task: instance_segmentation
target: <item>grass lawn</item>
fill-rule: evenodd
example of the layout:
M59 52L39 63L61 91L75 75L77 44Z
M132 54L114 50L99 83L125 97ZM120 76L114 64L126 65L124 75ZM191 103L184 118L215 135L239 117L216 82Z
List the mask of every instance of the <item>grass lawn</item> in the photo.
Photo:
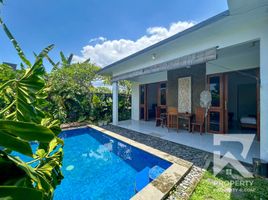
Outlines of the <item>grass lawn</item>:
M232 169L231 174L226 175L226 167L221 173L216 176L213 175L213 170L212 172L211 168L207 171L206 171L202 179L197 186L190 199L191 200L268 200L268 180L263 178L244 178L236 171Z

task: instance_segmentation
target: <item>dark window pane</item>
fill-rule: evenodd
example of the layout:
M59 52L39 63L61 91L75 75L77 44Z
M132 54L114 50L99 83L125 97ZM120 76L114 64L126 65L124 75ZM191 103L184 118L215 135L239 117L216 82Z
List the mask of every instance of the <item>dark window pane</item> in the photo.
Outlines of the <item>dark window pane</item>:
M145 91L145 87L143 86L139 87L141 88L140 91L140 104L144 104L144 99Z
M211 77L210 80L210 90L212 97L212 101L211 103L212 107L219 107L220 105L220 77Z
M160 92L160 104L162 105L166 105L166 89L161 89Z
M218 112L210 112L210 130L213 131L220 131L220 113Z
M163 89L161 88L166 88L166 83L161 83L160 88Z
M140 119L144 119L144 108L140 108Z

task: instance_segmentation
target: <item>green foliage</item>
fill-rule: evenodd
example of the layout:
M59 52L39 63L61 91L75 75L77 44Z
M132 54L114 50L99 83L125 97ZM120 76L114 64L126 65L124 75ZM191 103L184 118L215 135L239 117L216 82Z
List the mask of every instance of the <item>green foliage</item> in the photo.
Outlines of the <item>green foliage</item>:
M129 96L131 95L131 82L127 80L122 80L120 81L119 82L119 89L120 93L125 94Z
M94 89L95 93L110 94L112 93L111 89L107 87L102 86L98 86L100 87L97 87Z
M4 64L0 64L0 72L1 70L0 77L0 87L7 81L13 79L15 79L17 75L17 74L21 73L18 71L14 71L13 68L8 65ZM4 93L0 94L0 108L5 107L6 104L4 103L10 103L10 93L12 93L12 92L8 87Z
M12 43L18 54L22 61L29 67L31 66L31 63L30 62L26 57L24 53L20 47L18 43L13 36L7 27L3 22L1 18L0 19L0 25L2 25L3 29L8 37Z
M49 75L48 79L49 85L48 92L49 94L48 99L50 103L47 107L48 111L52 114L55 119L58 119L62 122L79 121L83 119L89 119L91 111L91 106L92 92L94 89L92 82L99 77L95 74L100 68L92 64L86 63L77 63L72 65L63 66L52 71Z
M42 111L43 107L46 105L45 74L43 63L43 59L47 56L48 52L52 49L53 45L48 46L37 56L33 66L29 61L10 32L0 18L0 22L6 34L11 41L23 63L27 66L27 70L22 70L21 73L13 72L6 66L2 65L8 77L8 80L0 76L0 96L2 103L0 109L0 199L21 199L26 197L29 199L52 199L54 190L61 181L63 177L60 169L62 164L63 152L63 141L57 136L61 131L58 121L52 120L48 118L48 114ZM34 153L31 144L33 141L39 146ZM23 161L28 157L29 162Z
M56 63L47 55L46 57L49 62L53 67L52 71L59 69L60 64L63 67L67 67L71 65L72 64L73 54L70 54L67 58L62 51L60 53L61 61ZM88 59L83 62L81 63L77 63L80 64L88 64L90 60L91 59Z
M112 117L112 101L111 90L106 87L94 87L94 81L102 81L107 84L110 84L110 79L99 76L97 73L101 68L93 64L89 63L89 59L84 62L71 64L72 54L67 58L61 51L60 56L62 61L57 64L50 59L50 62L54 67L52 71L48 76L48 81L49 85L48 92L48 96L49 104L46 108L48 112L52 114L54 118L59 120L63 123L78 121L92 121L90 122L105 121L110 122ZM124 119L128 119L130 116L130 82L122 81L120 85L120 93L125 93L119 99L119 109L120 113L119 118ZM123 97L128 96L128 99Z
M215 177L211 168L207 171L206 171L201 181L200 181L190 199L193 200L204 200L208 199L215 200L251 200L268 199L268 194L267 190L268 186L268 181L263 178L259 177L251 178L243 178L236 170L232 169L232 175L226 175L224 170ZM247 182L253 184L244 184ZM229 166L224 169L230 168Z
M112 117L112 108L111 89L107 87L94 87L94 81L100 81L104 83L104 85L111 85L111 81L110 77L104 77L97 74L100 69L100 67L90 63L90 58L81 63L72 63L73 54L70 54L70 56L66 57L63 52L60 52L61 61L56 63L47 56L46 57L53 67L52 71L48 76L49 87L48 90L48 98L49 104L46 108L48 112L52 114L54 118L59 120L64 123L79 121L91 121L89 122L105 121L110 122ZM130 119L130 103L131 85L129 81L119 81L119 120Z
M83 87L82 85L73 83L72 85L60 83L54 84L52 80L53 86L49 91L49 99L50 103L47 109L51 113L53 113L54 118L58 119L62 122L86 121L95 122L102 121L111 122L112 116L112 98L111 89L104 87L100 87L96 88L91 85L87 87ZM119 120L125 120L130 118L131 112L131 102L130 95L119 93ZM57 89L54 88L58 85L61 85L61 87ZM58 72L54 71L56 73Z
M63 66L60 68L52 72L49 76L49 82L52 88L58 90L59 88L66 87L71 87L75 89L80 88L81 88L81 90L85 91L91 88L92 86L92 81L97 80L98 76L97 77L96 73L100 68L92 64L86 63L75 63L77 64L72 64L67 66Z
M112 118L112 96L111 94L103 93L96 93L93 95L92 102L92 108L91 119L96 122L98 121L102 121L111 122ZM131 113L131 100L129 95L123 94L119 94L119 104L118 108L119 116L119 120L125 120L130 119Z
M119 93L128 95L129 97L131 94L131 82L127 80L122 80L118 82L119 88ZM101 77L104 84L107 85L112 85L111 77L109 76L104 76L106 77Z
M1 70L0 77L0 86L5 82L11 79L14 79L16 77L16 73L13 69L13 68L8 65L4 64L0 64L0 72Z
M94 94L92 100L92 120L95 121L100 121L104 120L108 122L112 121L111 120L112 112L112 100L111 96L103 93L97 93L99 94Z
M30 122L33 121L37 123L41 123L41 119L45 117L38 106L39 102L38 100L46 97L41 89L45 86L45 80L41 77L45 75L44 67L42 67L42 58L51 50L53 46L51 45L43 50L38 56L33 66L27 69L22 77L18 79L13 79L8 81L1 86L0 90L3 88L9 88L10 94L14 94L11 102L5 109L0 112L0 115L4 115L6 119ZM12 109L15 105L16 109ZM25 115L26 112L29 115Z
M122 120L126 120L130 119L131 115L131 96L130 94L126 94L122 93L124 94L119 94L119 104L118 109L119 115L118 117L120 121ZM126 93L131 93L129 92L128 92Z

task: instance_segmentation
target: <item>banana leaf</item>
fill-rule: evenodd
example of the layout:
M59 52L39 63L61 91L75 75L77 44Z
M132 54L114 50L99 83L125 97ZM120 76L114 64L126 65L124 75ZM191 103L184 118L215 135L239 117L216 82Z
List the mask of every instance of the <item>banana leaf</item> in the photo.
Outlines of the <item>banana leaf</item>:
M26 198L29 199L36 200L40 200L44 199L43 194L41 191L35 189L23 187L11 186L0 186L0 199L13 200L25 200Z

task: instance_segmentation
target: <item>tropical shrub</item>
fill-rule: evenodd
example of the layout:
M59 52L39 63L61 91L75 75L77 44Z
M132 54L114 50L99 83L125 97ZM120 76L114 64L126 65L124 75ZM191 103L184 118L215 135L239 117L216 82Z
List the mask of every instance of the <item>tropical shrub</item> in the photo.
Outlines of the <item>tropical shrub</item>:
M125 93L121 94L123 93L119 94L119 103L118 110L119 114L118 117L120 121L123 120L127 120L131 118L131 95L129 94L123 94Z
M0 77L0 88L1 86L1 85L5 83L7 81L11 79L14 79L16 76L16 72L9 66L4 64L0 64L0 72L1 70ZM8 92L6 92L1 94L0 95L0 108L2 108L6 105L5 102L11 103L9 101L9 99L10 99L8 95L7 96ZM4 95L5 94L7 95Z
M102 121L111 122L112 120L112 94L108 93L96 93L93 95L92 102L92 118L91 116L92 121ZM120 93L119 96L119 103L118 107L119 117L118 115L119 120L126 120L130 119L131 115L131 100L130 95Z
M62 123L69 122L78 121L82 121L90 118L91 113L91 109L92 91L94 91L94 87L91 83L99 77L95 74L100 68L92 64L84 62L84 63L69 64L69 63L62 64L62 66L54 69L48 76L48 82L49 86L48 91L48 96L49 106L47 106L47 110L51 113L55 119L59 119Z
M3 80L0 86L0 95L2 99L4 107L0 107L0 199L21 199L24 197L28 199L52 199L54 190L61 181L63 177L61 169L63 154L63 141L57 136L61 131L58 121L52 120L48 118L48 114L41 110L46 106L45 71L43 64L43 60L54 45L47 46L36 58L34 64L31 64L1 19L0 24L13 44L26 68L21 75L15 76L8 80ZM37 146L36 151L32 147L33 145Z
M49 104L46 108L48 112L52 114L54 118L59 120L63 123L82 121L87 121L94 122L103 121L110 122L112 118L112 99L111 90L107 87L95 87L93 82L100 81L106 83L106 86L110 84L109 79L100 76L96 73L101 69L93 64L91 64L88 60L82 63L71 63L72 57L72 53L69 57L65 57L61 51L61 62L57 62L56 64L48 57L50 63L54 66L52 71L48 76L48 81L49 85L48 92L48 98ZM119 107L119 120L130 119L130 83L126 81L122 81L120 84Z
M95 93L97 94L93 94L92 101L92 113L91 117L92 121L104 121L111 122L112 110L112 100L111 95L103 93Z

